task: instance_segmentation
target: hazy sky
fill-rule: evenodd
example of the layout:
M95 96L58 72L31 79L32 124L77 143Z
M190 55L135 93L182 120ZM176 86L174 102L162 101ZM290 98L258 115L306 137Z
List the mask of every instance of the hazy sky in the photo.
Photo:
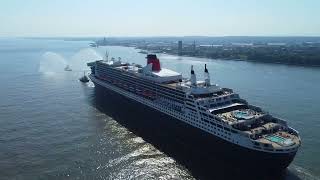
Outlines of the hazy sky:
M320 0L202 0L115 0L111 1L107 0L0 0L0 36L111 36L177 36L196 35L217 36L232 35L230 36L243 35L292 36L292 35L315 36L320 36Z

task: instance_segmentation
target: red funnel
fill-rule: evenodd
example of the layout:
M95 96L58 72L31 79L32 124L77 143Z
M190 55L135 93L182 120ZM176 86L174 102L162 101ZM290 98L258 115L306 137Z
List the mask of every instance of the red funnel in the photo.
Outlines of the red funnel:
M159 71L161 70L160 63L160 62L156 55L150 54L146 56L147 60L147 64L153 63L152 64L152 71Z

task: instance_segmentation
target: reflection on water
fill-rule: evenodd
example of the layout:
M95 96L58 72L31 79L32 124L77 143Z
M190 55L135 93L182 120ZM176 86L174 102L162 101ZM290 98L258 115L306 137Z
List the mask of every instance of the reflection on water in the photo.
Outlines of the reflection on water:
M105 124L103 130L103 137L99 142L98 146L99 151L98 154L103 154L109 156L111 154L112 158L109 157L105 162L100 164L96 167L98 171L102 173L109 172L109 174L106 174L107 179L182 179L193 179L187 170L177 163L173 158L169 157L151 144L147 142L140 136L138 136L128 129L128 127L118 122L119 121L126 120L122 118L130 118L130 120L135 121L139 116L136 117L123 115L125 113L120 113L117 110L118 106L114 106L113 102L108 99L103 99L105 98L104 94L95 94L92 100L92 104L101 112L110 117L105 120ZM113 152L109 152L112 148Z

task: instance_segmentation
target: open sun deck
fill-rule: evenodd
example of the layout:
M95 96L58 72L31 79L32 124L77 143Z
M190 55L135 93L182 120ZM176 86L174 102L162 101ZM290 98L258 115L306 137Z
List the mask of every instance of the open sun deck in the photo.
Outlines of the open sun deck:
M285 131L278 131L276 132L271 134L267 134L259 136L255 141L264 144L268 144L272 146L273 148L278 149L288 148L296 144L300 144L300 138L299 138L295 135L292 133Z

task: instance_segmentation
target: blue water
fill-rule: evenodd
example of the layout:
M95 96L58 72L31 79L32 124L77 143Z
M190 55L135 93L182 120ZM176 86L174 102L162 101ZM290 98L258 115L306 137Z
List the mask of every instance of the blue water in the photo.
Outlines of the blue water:
M126 179L130 178L149 179L163 178L190 179L194 178L188 169L154 147L119 124L112 118L99 111L91 101L94 97L93 84L83 85L77 81L86 68L84 63L104 55L105 47L94 49L88 48L88 42L67 41L57 40L8 39L2 38L0 42L0 135L0 179L57 179L61 178L104 179ZM163 54L159 55L162 65L175 70L189 76L190 64L194 65L198 78L202 78L203 66L207 64L213 82L225 87L232 88L251 103L260 106L275 115L288 120L289 125L300 131L303 143L294 161L288 170L301 179L318 179L320 175L320 134L318 130L320 126L319 120L320 114L319 108L320 96L320 68L301 67L233 61L212 60L199 58L173 56ZM136 49L124 47L108 47L110 57L116 57L121 56L123 60L136 63L145 64L145 55L137 53ZM73 71L69 72L62 71L66 64L70 65Z
M239 111L235 111L234 114L235 117L239 119L243 119L252 118L252 116L249 116L251 115L247 112Z

